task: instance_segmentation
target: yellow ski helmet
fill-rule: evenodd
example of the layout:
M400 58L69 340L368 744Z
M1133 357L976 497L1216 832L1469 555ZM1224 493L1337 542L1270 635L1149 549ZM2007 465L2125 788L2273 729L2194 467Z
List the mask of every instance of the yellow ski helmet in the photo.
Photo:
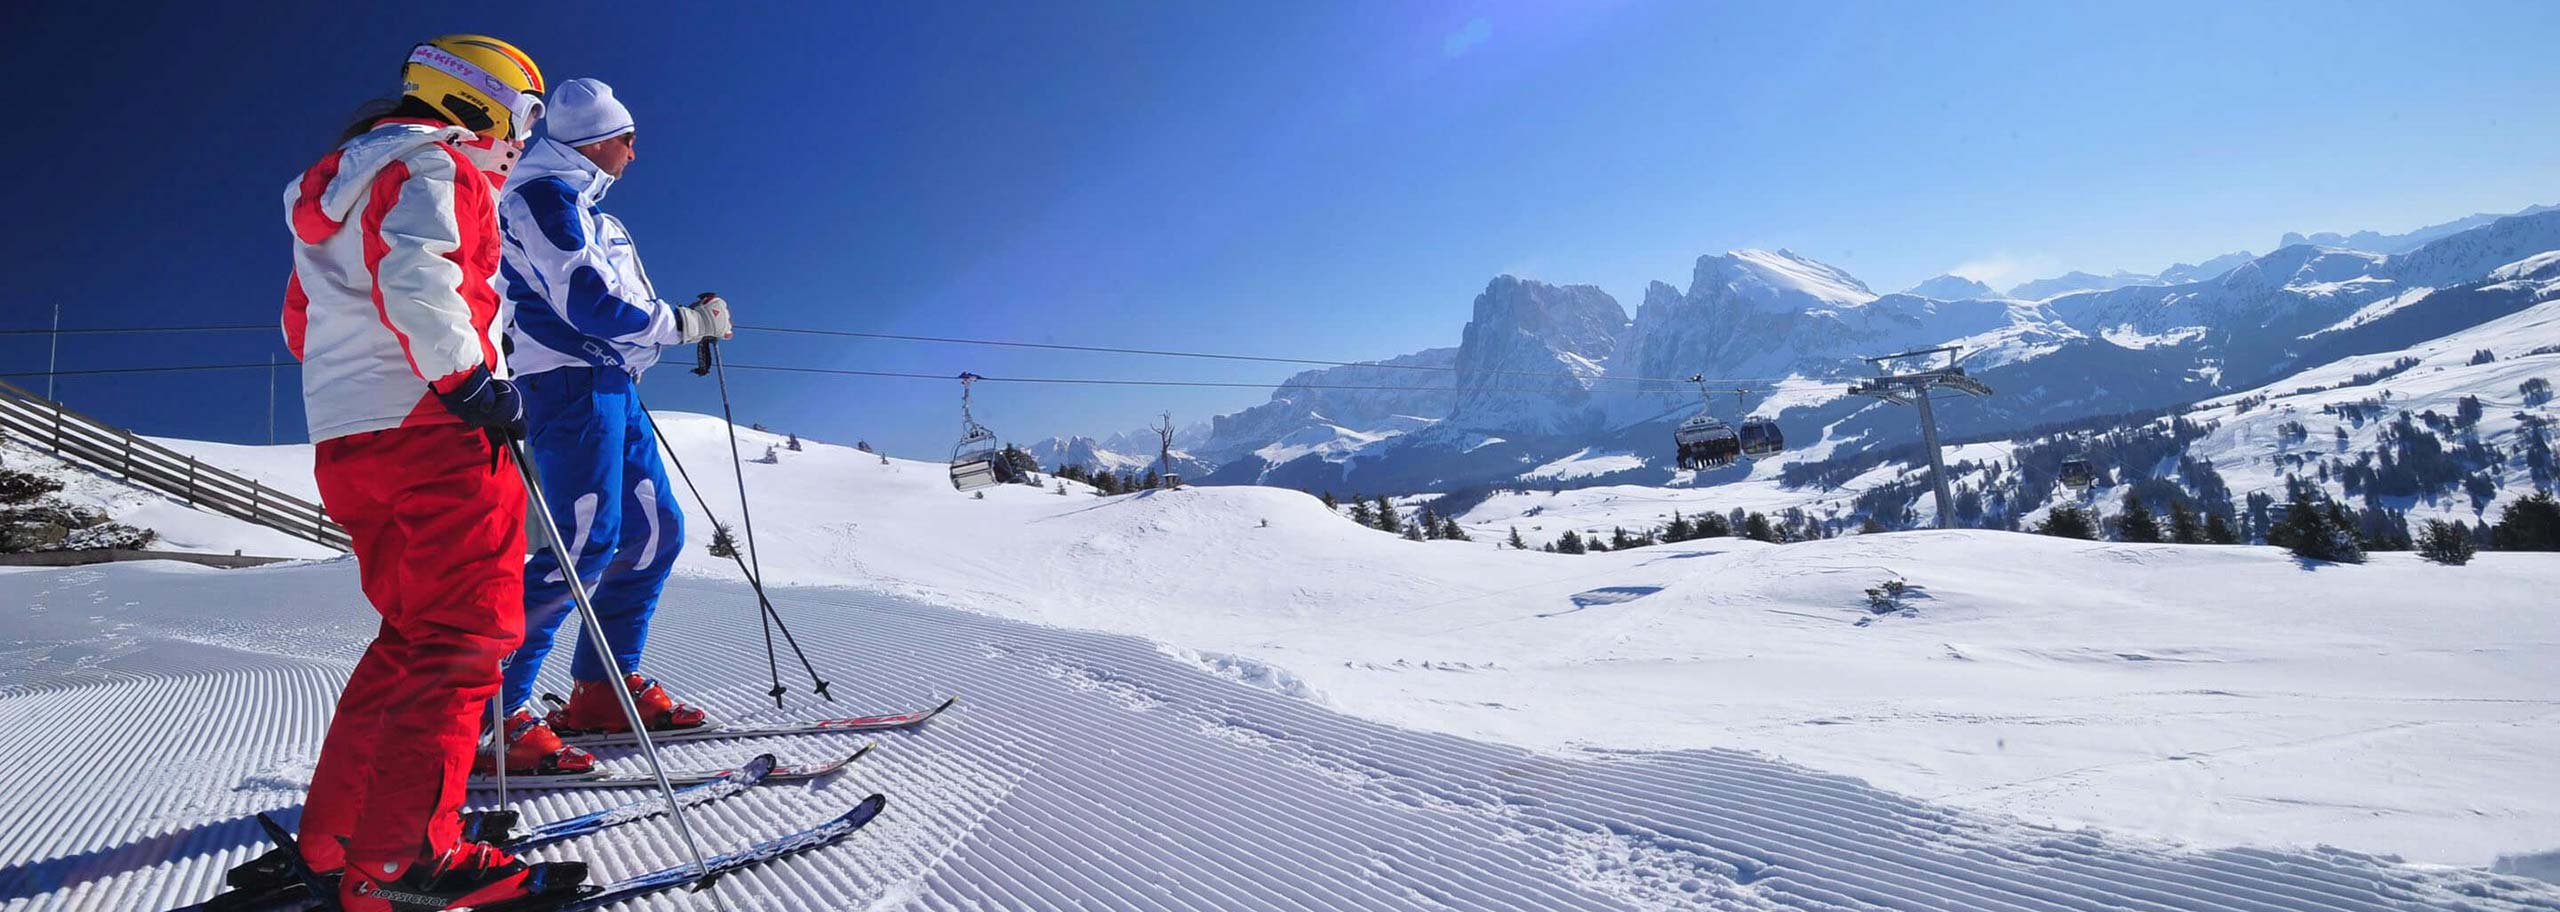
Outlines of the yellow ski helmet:
M505 41L482 35L457 34L438 37L414 47L402 70L404 96L416 98L452 118L454 122L483 136L520 141L529 138L533 125L541 116L546 85L538 67L525 53Z

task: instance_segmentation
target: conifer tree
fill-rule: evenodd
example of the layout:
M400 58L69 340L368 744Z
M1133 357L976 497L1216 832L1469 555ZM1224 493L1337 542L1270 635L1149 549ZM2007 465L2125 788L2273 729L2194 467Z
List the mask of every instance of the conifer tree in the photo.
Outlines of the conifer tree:
M1354 500L1351 505L1349 516L1352 521L1363 526L1375 526L1374 514L1368 502L1363 500Z
M1419 538L1426 539L1437 539L1441 531L1441 525L1440 518L1427 502L1420 510L1414 526L1418 527Z
M2125 542L2156 543L2162 540L2156 518L2132 491L2127 491L2122 498L2123 511L2116 520L2117 540Z
M2183 500L2171 499L2170 540L2180 544L2203 544L2206 540L2206 532L2195 513L2187 507Z
M2051 509L2035 531L2040 534L2052 536L2088 540L2094 540L2097 536L2096 524L2087 510L2072 504L2062 504Z
M2241 540L2239 533L2225 517L2223 513L2215 512L2207 514L2204 525L2204 539L2211 544L2230 545L2239 544Z
M1454 518L1443 517L1439 537L1444 540L1461 541L1471 541L1472 539L1457 522Z
M2474 546L2469 532L2457 524L2435 519L2426 521L2424 530L2418 538L2417 549L2423 558L2436 563L2455 566L2467 564L2474 554Z
M1339 511L1340 506L1334 494L1330 490L1323 493L1321 500L1325 507L1330 511Z
M2556 500L2550 491L2539 492L2505 506L2492 532L2493 547L2499 550L2516 551L2560 551L2560 500Z
M1872 515L1862 516L1858 530L1859 534L1874 534L1887 532L1887 528Z
M2296 479L2290 485L2290 495L2284 516L2269 532L2269 543L2282 545L2303 558L2341 563L2363 563L2365 556L2354 526L2341 507L2316 486Z
M1506 544L1516 550L1527 550L1528 546L1516 526L1512 526L1509 531L1509 535Z
M1557 540L1553 545L1555 552L1566 554L1584 554L1587 550L1581 537L1575 530L1567 529Z
M1765 516L1757 512L1750 512L1745 517L1742 528L1744 537L1763 542L1778 543L1780 538Z
M715 524L715 534L707 550L710 555L715 557L732 558L739 556L737 545L729 527L724 524Z
M1692 527L1689 521L1682 516L1676 509L1673 516L1663 529L1662 536L1662 541L1674 543L1690 540L1693 536Z
M1386 497L1382 495L1376 498L1375 514L1376 528L1391 534L1401 534L1403 530L1403 523L1396 510Z
M1634 539L1627 532L1623 526L1613 527L1610 543L1611 550L1624 550L1635 545Z
M1695 519L1692 526L1692 539L1727 537L1733 535L1733 528L1724 517L1712 512L1705 512Z

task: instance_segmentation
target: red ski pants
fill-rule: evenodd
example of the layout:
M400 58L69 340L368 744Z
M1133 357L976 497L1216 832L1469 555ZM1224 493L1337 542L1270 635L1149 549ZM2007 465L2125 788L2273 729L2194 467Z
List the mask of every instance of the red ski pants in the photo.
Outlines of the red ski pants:
M522 641L526 494L515 466L494 456L484 434L458 424L390 429L323 441L316 446L315 473L325 508L350 533L365 596L383 618L376 637L360 659L339 700L318 760L300 828L301 847L316 870L347 863L405 862L444 851L459 840L458 813L488 704L501 685L500 661Z

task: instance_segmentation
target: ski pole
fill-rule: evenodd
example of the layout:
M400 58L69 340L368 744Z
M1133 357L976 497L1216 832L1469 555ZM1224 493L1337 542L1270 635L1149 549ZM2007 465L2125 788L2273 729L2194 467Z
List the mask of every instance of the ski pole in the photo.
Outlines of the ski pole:
M577 555L570 553L554 521L539 483L538 473L522 440L508 435L507 445L525 484L531 508L544 541L559 563L583 626L584 634L611 678L610 690L614 692L669 810L669 814L684 841L700 882L696 889L707 888L713 881L705 858L663 766L645 724L628 689L628 679L606 639L605 632L576 566Z
M760 556L755 544L751 512L743 482L743 464L738 452L735 423L725 379L725 361L713 339L705 339L698 350L698 360L707 361L716 379L732 455L733 472L739 494L743 529L751 577L762 601ZM778 613L766 602L763 609L770 665L773 654L771 643L771 626L782 626L785 638L797 654L800 650L787 627L783 626ZM827 683L816 675L811 666L808 670L814 682L813 689L823 698L832 702ZM779 684L777 672L772 696L780 708L783 691ZM807 666L805 653L799 656ZM702 372L698 364L696 374Z
M760 576L747 565L745 557L733 551L731 558L754 591L769 628L779 628L786 642L812 682L813 690L826 700L832 702L828 681L822 679L775 607L770 602L761 584ZM663 431L654 420L654 415L643 405L642 411L668 460L693 496L704 516L717 527L721 524L711 513L707 501L695 484ZM774 686L779 690L778 672L768 637L769 670L774 676ZM707 354L703 363L708 365Z
M508 789L507 784L509 743L506 722L500 702L493 698L489 703L493 726L492 733L498 804L500 811L508 809ZM500 664L500 672L502 681L506 663L502 660Z

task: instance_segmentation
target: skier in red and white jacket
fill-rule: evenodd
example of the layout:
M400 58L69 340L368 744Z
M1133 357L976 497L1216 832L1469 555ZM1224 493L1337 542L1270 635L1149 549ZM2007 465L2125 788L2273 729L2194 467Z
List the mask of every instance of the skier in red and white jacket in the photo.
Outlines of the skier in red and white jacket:
M458 814L487 703L501 686L500 662L522 639L526 492L503 443L523 434L524 408L506 373L499 299L491 281L502 259L495 196L541 109L542 77L533 62L510 44L483 36L453 35L415 46L403 71L404 95L390 112L359 120L346 141L286 187L285 198L294 245L283 315L285 341L303 364L304 398L322 503L350 533L363 591L383 621L339 698L300 824L300 845L314 870L342 870L338 903L351 912L477 905L573 887L585 878L581 864L527 865L498 848L461 841Z

